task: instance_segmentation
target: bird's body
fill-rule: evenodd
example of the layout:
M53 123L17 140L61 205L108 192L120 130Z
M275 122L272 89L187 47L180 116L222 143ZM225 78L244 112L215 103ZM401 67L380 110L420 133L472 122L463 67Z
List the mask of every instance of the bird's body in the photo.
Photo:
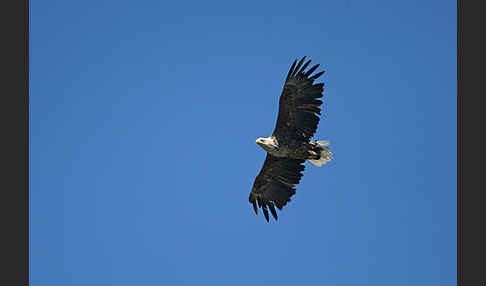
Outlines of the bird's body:
M323 83L314 84L314 80L325 72L321 72L311 76L319 65L315 65L305 72L310 60L303 65L305 56L299 62L295 61L289 70L279 102L279 112L276 127L272 135L267 138L257 138L256 143L266 151L267 155L263 166L255 181L249 197L256 214L258 214L258 208L262 208L265 218L269 221L268 208L276 220L278 217L274 206L280 209L290 201L290 197L295 194L295 184L299 183L305 166L303 164L306 160L319 167L331 160L332 156L328 141L310 141L316 130L319 122L320 106L323 102L317 99L322 97Z
M260 138L256 140L256 143L262 147L266 151L271 155L278 158L285 158L299 160L318 160L321 158L320 153L322 148L319 142L328 142L326 141L311 141L309 142L296 140L292 140L288 142L284 141L280 144L275 136L271 136L268 138Z

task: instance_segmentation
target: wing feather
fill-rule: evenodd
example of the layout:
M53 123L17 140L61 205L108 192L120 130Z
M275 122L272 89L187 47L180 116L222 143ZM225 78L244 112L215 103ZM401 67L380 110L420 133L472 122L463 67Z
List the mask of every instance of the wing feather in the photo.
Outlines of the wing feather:
M297 60L294 60L293 64L292 64L291 68L290 68L286 78L286 82L290 77L291 75L292 77L293 71L297 62Z
M274 207L274 203L272 202L269 203L269 208L275 220L278 220L278 216Z
M298 73L299 75L300 69L300 68L305 60L306 59L305 55L298 63L297 66L294 71L293 74L294 78Z
M308 70L304 75L305 78L306 76L306 78L310 76L308 75L310 75L321 65L317 64L315 65Z
M296 193L295 189L295 185L299 183L303 175L302 173L305 168L304 164L304 160L297 160L275 157L267 153L267 155L262 168L256 178L249 196L249 201L253 206L256 214L258 215L258 210L256 206L258 203L258 207L262 209L266 220L269 221L268 208L275 219L279 219L274 207L275 205L280 211L287 203L291 201L291 197Z
M320 100L317 100L323 96L324 83L319 83L315 84L314 81L324 73L324 71L311 75L319 66L319 64L312 66L308 71L304 71L312 61L308 60L304 65L305 56L298 62L294 61L288 73L279 102L279 111L276 126L273 134L280 143L286 140L309 141L316 131L319 123L320 107L324 103Z

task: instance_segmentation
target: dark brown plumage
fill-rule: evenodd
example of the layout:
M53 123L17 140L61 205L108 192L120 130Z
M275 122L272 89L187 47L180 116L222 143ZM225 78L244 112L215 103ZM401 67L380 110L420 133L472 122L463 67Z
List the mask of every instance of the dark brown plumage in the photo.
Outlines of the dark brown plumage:
M287 75L279 102L279 111L275 129L272 135L278 143L280 149L285 149L289 156L277 156L267 153L262 169L256 178L249 197L249 201L253 206L254 211L258 216L258 209L261 208L268 223L269 220L269 209L274 219L278 219L275 207L281 210L291 199L296 192L295 185L299 183L304 169L304 163L307 157L299 157L303 149L307 153L313 145L308 142L316 132L321 112L320 107L323 102L318 99L322 97L324 83L313 84L315 80L321 76L324 71L311 75L319 67L319 63L306 70L312 60L305 62L306 56L298 62L294 61Z

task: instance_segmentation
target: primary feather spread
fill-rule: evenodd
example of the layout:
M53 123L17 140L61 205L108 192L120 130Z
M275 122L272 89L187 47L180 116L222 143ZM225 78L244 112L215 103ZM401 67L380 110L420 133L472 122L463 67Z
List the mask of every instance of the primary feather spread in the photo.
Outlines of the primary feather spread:
M275 219L279 219L275 207L281 210L291 199L296 192L295 185L301 181L304 164L306 160L319 167L332 159L328 141L310 141L317 129L321 112L320 106L323 102L318 99L323 97L323 83L314 84L314 81L322 75L324 71L312 75L319 65L315 65L306 71L312 60L305 62L306 56L298 62L294 61L288 73L279 102L279 111L275 129L269 138L257 138L256 143L268 152L262 168L256 178L249 197L249 201L253 206L254 211L257 215L260 207L268 223L269 219L269 211Z

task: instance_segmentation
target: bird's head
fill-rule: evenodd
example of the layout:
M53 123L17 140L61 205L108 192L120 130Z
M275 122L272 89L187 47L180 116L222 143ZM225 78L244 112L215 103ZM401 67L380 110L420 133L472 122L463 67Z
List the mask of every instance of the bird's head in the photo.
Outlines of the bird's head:
M275 141L271 138L260 138L256 139L256 144L257 144L261 147L268 152L270 152L275 150L279 147L278 146Z

